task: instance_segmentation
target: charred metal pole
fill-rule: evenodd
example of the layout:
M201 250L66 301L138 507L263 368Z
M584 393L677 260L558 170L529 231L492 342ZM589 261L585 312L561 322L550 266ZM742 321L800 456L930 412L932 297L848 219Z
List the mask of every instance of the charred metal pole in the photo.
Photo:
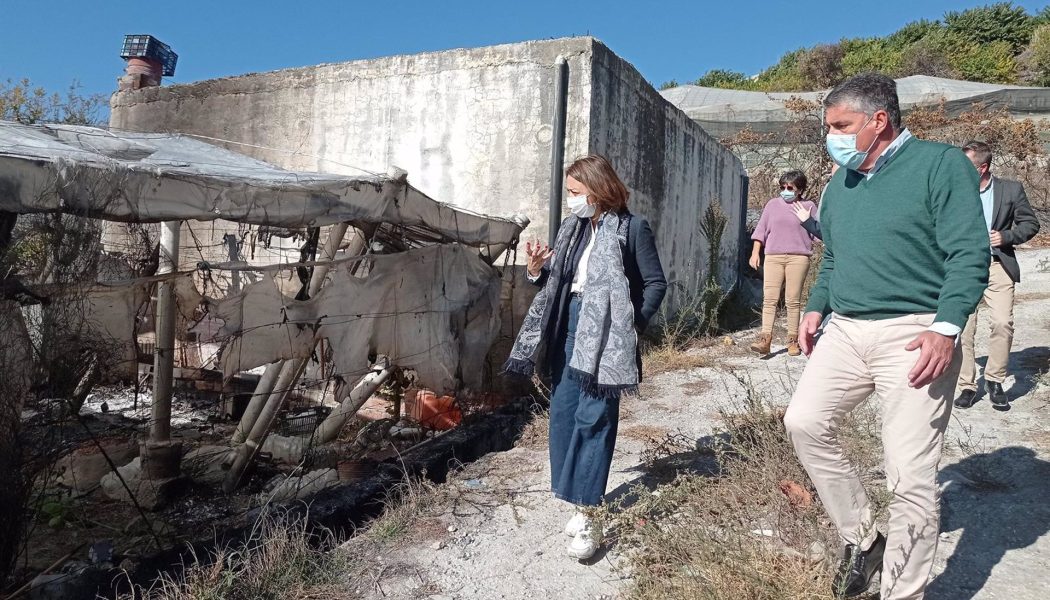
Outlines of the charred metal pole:
M153 397L150 439L155 442L165 442L170 440L170 427L175 341L175 306L172 280L161 280L157 288L157 300L155 322L155 349L153 375ZM161 224L159 264L157 273L161 275L177 272L181 221L168 221Z
M171 441L171 412L175 343L176 309L174 295L174 283L170 278L158 282L155 321L155 348L153 372L153 394L149 437L142 445L141 451L142 471L147 478L157 480L173 478L180 474L181 443ZM179 240L181 221L170 221L161 223L158 274L172 274L178 271Z
M554 246L561 219L564 181L563 172L565 149L569 71L566 59L559 55L555 64L555 102L552 129L551 169L551 181L549 205L549 246Z
M277 366L279 371L269 393L259 404L258 412L250 425L246 425L243 419L241 424L247 432L244 442L237 450L234 461L223 483L223 489L228 493L237 488L245 472L264 442L276 418L277 413L307 365L307 358L297 358L272 365ZM325 260L332 260L347 229L344 224L341 229L333 229L323 250ZM346 253L352 255L362 254L367 248L367 234L363 231L355 228ZM316 266L310 281L309 291L311 298L319 291L327 275L330 266L325 264ZM252 401L257 400L254 395Z
M342 429L368 399L389 377L393 373L394 368L385 356L379 356L371 371L362 378L343 400L348 386L341 384L336 393L336 399L340 404L317 428L313 434L309 446L315 446L325 444L335 440Z
M278 379L286 367L286 361L281 360L267 366L255 389L247 407L232 437L233 443L243 443L252 429L262 410L264 405L274 390ZM333 226L329 233L325 244L322 250L322 260L329 261L333 259L349 227L348 223L340 223ZM330 266L325 264L316 266L310 281L309 289L311 297L319 290L325 279ZM292 376L290 372L286 377Z

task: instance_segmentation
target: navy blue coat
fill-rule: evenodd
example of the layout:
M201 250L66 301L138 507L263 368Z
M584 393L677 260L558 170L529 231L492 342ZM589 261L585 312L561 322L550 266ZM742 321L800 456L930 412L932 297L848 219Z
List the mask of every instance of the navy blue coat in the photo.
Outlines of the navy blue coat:
M629 283L631 299L635 313L635 326L639 333L643 332L657 312L666 293L667 285L651 228L644 218L631 215L626 246L624 250L624 271ZM572 272L561 279L554 306L554 314L548 322L548 329L545 333L549 348L564 342L568 319L568 309L572 279L583 251L592 235L591 227L585 227L574 248L569 249L571 258ZM550 266L549 259L534 284L543 287L549 278ZM543 359L542 372L549 372L551 351ZM562 222L561 227L571 226L573 220L586 220L575 216L570 216ZM640 352L638 359L640 373Z

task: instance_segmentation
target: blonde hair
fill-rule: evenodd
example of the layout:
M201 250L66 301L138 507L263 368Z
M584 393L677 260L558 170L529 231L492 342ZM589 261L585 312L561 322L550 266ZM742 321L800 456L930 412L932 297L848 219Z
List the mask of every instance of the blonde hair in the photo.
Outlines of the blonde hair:
M579 181L588 188L590 197L599 210L620 213L626 211L629 193L626 187L616 173L608 159L602 155L592 154L580 158L573 162L566 170L566 175Z

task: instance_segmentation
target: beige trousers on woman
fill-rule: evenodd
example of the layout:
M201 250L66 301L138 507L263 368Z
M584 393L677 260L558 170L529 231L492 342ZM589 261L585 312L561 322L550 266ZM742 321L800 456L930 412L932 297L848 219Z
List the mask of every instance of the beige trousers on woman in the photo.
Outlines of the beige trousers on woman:
M827 511L845 541L866 550L877 539L872 507L855 467L847 460L838 432L845 417L874 391L881 408L885 476L892 496L889 506L889 518L881 584L881 600L921 600L934 562L940 525L937 471L961 361L961 350L957 346L951 364L933 383L919 389L908 387L908 374L921 354L904 348L933 322L934 314L868 321L836 316L828 323L799 381L784 418L786 430L800 460L809 475Z
M797 338L800 319L800 304L802 292L809 266L810 257L805 255L774 254L765 256L762 323L762 334L772 334L777 306L782 288L785 292L785 302L787 310L787 328L789 338Z

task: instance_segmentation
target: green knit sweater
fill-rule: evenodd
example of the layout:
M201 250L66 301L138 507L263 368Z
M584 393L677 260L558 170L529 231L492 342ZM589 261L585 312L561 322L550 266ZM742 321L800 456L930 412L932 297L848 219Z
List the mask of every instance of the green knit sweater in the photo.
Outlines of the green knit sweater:
M935 322L949 322L962 328L978 303L987 284L989 263L988 237L979 196L977 172L959 148L913 138L906 141L870 179L854 171L840 169L827 186L821 205L821 229L825 246L820 273L810 293L806 311L833 312L849 317L872 320L924 313L936 313Z

